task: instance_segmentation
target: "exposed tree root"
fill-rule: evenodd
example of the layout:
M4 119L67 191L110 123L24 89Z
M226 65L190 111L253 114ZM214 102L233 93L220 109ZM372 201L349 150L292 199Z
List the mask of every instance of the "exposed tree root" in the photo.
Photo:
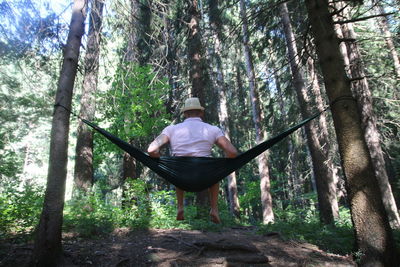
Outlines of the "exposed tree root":
M220 240L216 242L204 241L197 241L193 243L196 246L201 247L205 247L206 249L225 250L238 250L258 253L259 251L256 247L252 245L238 244L237 241L224 240Z

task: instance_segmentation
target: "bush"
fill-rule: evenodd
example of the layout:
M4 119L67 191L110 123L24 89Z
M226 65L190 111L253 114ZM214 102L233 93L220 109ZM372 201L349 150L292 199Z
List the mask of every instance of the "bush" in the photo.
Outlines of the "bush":
M64 222L63 226L65 230L70 230L78 232L81 236L88 237L106 233L112 231L116 225L120 211L118 208L111 205L106 202L99 193L94 192L88 194L85 196L82 195L66 203L64 211Z
M130 180L125 186L124 195L119 203L111 203L106 196L102 195L101 190L97 192L93 192L88 195L77 198L66 203L64 214L64 230L75 231L82 236L90 236L107 233L118 227L129 227L130 229L155 228L172 229L170 228L192 229L217 230L227 226L237 225L235 219L230 215L227 205L220 201L220 215L223 222L222 225L216 225L210 222L209 218L204 218L196 219L196 207L192 205L185 206L185 221L176 221L176 200L174 191L157 191L151 192L146 189L147 184L142 180ZM189 198L191 193L186 193Z
M0 193L0 239L11 235L22 234L31 234L35 226L38 224L40 215L42 209L44 193L44 188L40 186L31 184L26 184L21 188L16 182L12 183L4 184Z
M344 208L340 209L340 219L337 221L335 226L331 225L324 225L320 223L318 213L315 213L314 216L310 216L309 210L294 209L289 206L287 210L276 211L277 219L274 224L264 225L260 226L260 232L265 233L273 231L281 233L286 239L291 239L314 244L318 246L322 249L328 252L341 254L343 255L352 253L353 248L354 238L350 214L349 210ZM278 216L282 214L286 212L286 216Z

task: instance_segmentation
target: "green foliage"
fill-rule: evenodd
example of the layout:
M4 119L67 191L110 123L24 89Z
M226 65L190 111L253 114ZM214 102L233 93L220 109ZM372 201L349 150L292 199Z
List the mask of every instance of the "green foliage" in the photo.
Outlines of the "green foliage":
M239 202L241 206L241 212L246 215L246 216L250 222L255 222L260 219L261 219L261 201L260 203L261 196L261 192L260 188L259 181L249 181L245 183L245 188L241 189L244 191L239 195Z
M54 41L60 39L61 35L65 35L66 27L59 23L59 19L57 15L50 7L50 1L45 1L41 3L44 6L39 6L37 1L27 0L15 0L13 1L2 1L0 4L0 22L2 26L0 46L0 56L4 57L8 57L12 59L28 56L32 56L33 53L39 53L43 54L47 53L49 49L60 49L59 43ZM46 12L40 12L39 9L46 10Z
M196 208L193 204L185 206L185 221L176 221L176 206L175 191L148 191L146 182L142 180L132 180L127 183L125 194L121 201L116 198L112 198L111 194L103 194L101 187L95 187L92 193L85 196L78 197L66 203L64 213L64 231L74 231L82 237L87 237L91 238L108 233L119 227L127 227L132 230L145 228L198 230L219 231L226 227L231 227L248 223L246 216L240 221L236 221L229 212L226 202L221 199L219 205L222 224L218 225L211 223L209 218L196 218ZM295 208L289 206L284 209L275 209L276 223L266 225L259 225L259 234L265 234L271 232L278 232L283 238L311 243L327 251L344 255L352 253L354 241L352 225L349 210L342 208L340 212L340 219L336 221L336 225L322 225L319 221L318 213L309 208ZM42 188L27 185L23 190L18 190L15 185L11 185L0 193L0 239L13 234L30 233L37 224L42 205L43 195ZM400 231L394 231L395 239L398 247L400 244ZM187 193L187 198L193 197L193 193Z
M352 253L354 240L352 225L349 210L342 208L340 211L340 219L337 221L335 226L331 225L324 225L320 223L318 214L311 216L308 209L294 209L289 206L286 210L275 211L276 219L275 224L264 225L260 226L260 233L265 234L269 232L278 232L286 239L299 240L297 241L312 243L325 250L332 253L336 253L344 255ZM309 214L310 216L304 216L304 214Z
M238 222L229 214L228 207L222 201L219 203L220 209L220 216L223 222L221 225L215 225L207 218L196 219L196 207L192 205L185 206L185 221L176 221L176 207L175 192L171 191L164 191L148 192L147 185L143 180L130 180L126 185L126 190L121 202L114 202L109 197L102 194L100 188L96 191L86 196L67 202L64 214L64 229L77 232L82 236L91 237L95 235L107 233L118 227L128 227L131 229L154 228L169 229L173 228L188 229L219 230L224 227L236 225Z
M124 195L122 199L122 209L124 214L121 218L121 226L127 226L133 228L143 228L147 226L152 215L151 213L152 209L151 208L152 202L149 197L149 193L147 189L147 185L145 181L137 179L128 181L124 185Z
M101 194L100 192L93 192L72 200L66 203L64 211L64 222L63 226L65 230L70 230L78 232L81 236L90 237L109 232L113 230L118 220L119 208L108 203Z
M168 82L158 78L150 66L140 66L129 62L125 65L121 65L117 70L112 85L113 89L103 94L105 118L110 121L114 130L118 131L120 137L124 139L130 139L133 137L141 137L150 135L165 126L168 122L168 118L164 104L165 96L168 91Z
M47 152L49 131L49 124L52 106L48 104L53 90L49 90L56 82L53 75L58 69L55 59L57 59L58 55L52 55L46 58L36 54L30 54L29 56L11 60L5 57L0 57L0 94L0 185L6 179L19 179L19 175L24 167L30 171L25 174L25 180L29 180L39 178L44 178L43 164L47 164L48 158ZM38 169L43 170L40 175Z
M39 220L41 210L43 201L44 192L44 188L36 185L26 184L22 187L20 189L16 181L9 181L8 183L4 183L0 192L0 239L11 235L31 233Z
M105 124L109 125L108 130L120 138L129 142L133 142L136 146L140 147L140 143L147 144L150 139L170 122L165 107L165 97L168 91L168 82L159 78L150 66L140 66L130 62L122 62L116 71L112 85L112 89L100 95L100 112L104 112L101 116L102 120ZM102 137L100 138L95 137L95 159L97 164L105 159L106 152L120 152L118 148Z
M0 133L0 181L4 180L6 176L7 177L16 177L21 171L22 163L22 159L18 156L16 152L12 150L8 150L4 149L5 147L5 143L3 140L5 134L1 132ZM17 167L15 166L19 166L19 168Z

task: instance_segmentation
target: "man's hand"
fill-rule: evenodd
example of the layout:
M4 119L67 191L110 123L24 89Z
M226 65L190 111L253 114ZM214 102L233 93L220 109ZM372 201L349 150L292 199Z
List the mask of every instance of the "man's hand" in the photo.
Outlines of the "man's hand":
M222 136L218 138L216 142L217 146L221 148L224 151L227 158L234 158L238 155L238 151L237 150L225 136Z
M160 152L160 148L164 145L169 142L169 138L166 135L162 134L161 134L150 144L147 150L148 153L150 157L158 158L161 156Z
M161 155L159 151L155 151L157 152L148 152L149 156L153 158L159 158Z

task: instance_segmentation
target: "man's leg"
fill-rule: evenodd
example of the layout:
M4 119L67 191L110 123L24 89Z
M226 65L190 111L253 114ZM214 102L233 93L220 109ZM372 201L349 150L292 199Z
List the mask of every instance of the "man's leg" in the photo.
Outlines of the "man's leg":
M222 222L221 221L219 217L218 204L219 182L216 184L215 184L209 188L210 195L210 199L211 211L210 210L211 221L218 224Z
M184 191L178 188L176 188L177 204L177 215L176 220L184 220Z

